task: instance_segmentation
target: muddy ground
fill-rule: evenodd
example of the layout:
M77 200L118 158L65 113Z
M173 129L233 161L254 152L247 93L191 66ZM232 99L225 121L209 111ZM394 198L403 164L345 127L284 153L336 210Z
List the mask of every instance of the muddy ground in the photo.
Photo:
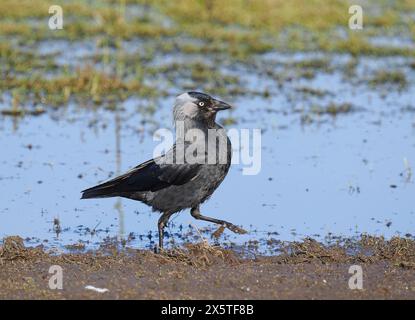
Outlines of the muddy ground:
M415 299L415 240L403 238L394 238L388 241L381 238L367 237L362 238L359 243L325 246L311 239L307 239L302 242L294 242L281 247L281 254L274 256L244 258L232 251L202 243L189 245L157 254L147 250L125 249L120 251L115 248L107 247L94 252L53 255L40 248L26 248L18 236L4 239L0 252L0 299L7 299ZM363 290L350 290L349 285L349 268L353 265L360 265L363 271ZM55 274L50 274L49 270L52 265L59 265L63 271L63 289L49 289L50 278ZM105 294L85 289L88 285L108 290Z

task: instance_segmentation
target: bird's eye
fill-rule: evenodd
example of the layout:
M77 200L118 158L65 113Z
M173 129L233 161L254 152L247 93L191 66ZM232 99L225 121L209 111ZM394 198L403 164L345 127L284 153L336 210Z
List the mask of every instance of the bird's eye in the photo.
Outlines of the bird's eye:
M198 103L199 106L203 107L205 103L201 101L201 102Z

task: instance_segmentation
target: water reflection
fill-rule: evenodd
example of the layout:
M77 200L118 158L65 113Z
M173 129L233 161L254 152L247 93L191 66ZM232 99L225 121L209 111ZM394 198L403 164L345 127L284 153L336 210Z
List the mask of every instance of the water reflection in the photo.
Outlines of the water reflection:
M332 92L328 97L319 98L319 103L325 105L332 99L340 103L346 101L356 106L357 110L334 118L327 115L313 115L312 122L301 121L312 103L298 95L294 88L305 83L287 83L280 94L267 98L259 97L241 97L235 100L236 108L231 115L238 121L226 128L261 128L263 133L262 142L262 171L257 176L242 176L240 166L232 166L227 178L202 209L205 214L235 222L251 232L247 235L235 237L226 231L222 240L240 243L258 241L262 239L298 240L305 236L322 237L328 234L350 236L366 232L385 236L413 234L414 222L413 195L415 191L411 168L415 158L415 136L413 111L408 106L414 105L414 87L402 92L391 91L386 95L361 85L357 88L335 72L308 80L306 85ZM33 244L43 243L48 246L61 246L82 240L92 247L96 247L109 236L123 242L133 233L136 240L128 244L137 247L150 247L156 233L157 216L146 206L138 202L120 198L87 200L79 200L80 191L124 172L133 166L150 158L156 143L152 139L153 129L160 127L171 128L171 109L174 97L174 92L153 108L145 99L134 98L121 103L112 111L100 109L95 111L73 104L37 117L0 117L0 145L2 149L0 160L0 195L5 201L0 201L0 237L19 234ZM190 223L201 230L210 224L193 220L186 211L175 216L167 231L171 234L170 242L180 243ZM248 75L253 86L263 87L262 79ZM200 236L194 234L186 240L200 240ZM54 224L54 218L59 218L59 229ZM54 237L59 230L59 238Z
M115 149L116 165L115 176L121 175L121 169L122 165L121 138L122 120L119 108L117 107L114 113L115 123ZM125 231L124 210L122 204L122 198L118 198L116 202L114 207L118 213L118 241L122 243L125 239Z

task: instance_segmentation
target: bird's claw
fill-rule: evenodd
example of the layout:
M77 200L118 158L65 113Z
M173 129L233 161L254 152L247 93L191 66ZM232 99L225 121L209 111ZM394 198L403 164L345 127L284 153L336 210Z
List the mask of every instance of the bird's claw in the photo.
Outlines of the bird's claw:
M247 231L231 223L228 223L228 222L224 224L224 226L233 232L239 234L246 234L247 232Z

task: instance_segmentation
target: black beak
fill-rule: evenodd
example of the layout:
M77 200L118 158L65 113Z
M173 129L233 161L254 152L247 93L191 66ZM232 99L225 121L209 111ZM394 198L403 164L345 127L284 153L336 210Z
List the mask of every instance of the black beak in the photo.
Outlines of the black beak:
M218 100L214 100L213 103L213 108L215 111L219 111L228 109L232 108L232 106L222 101Z

